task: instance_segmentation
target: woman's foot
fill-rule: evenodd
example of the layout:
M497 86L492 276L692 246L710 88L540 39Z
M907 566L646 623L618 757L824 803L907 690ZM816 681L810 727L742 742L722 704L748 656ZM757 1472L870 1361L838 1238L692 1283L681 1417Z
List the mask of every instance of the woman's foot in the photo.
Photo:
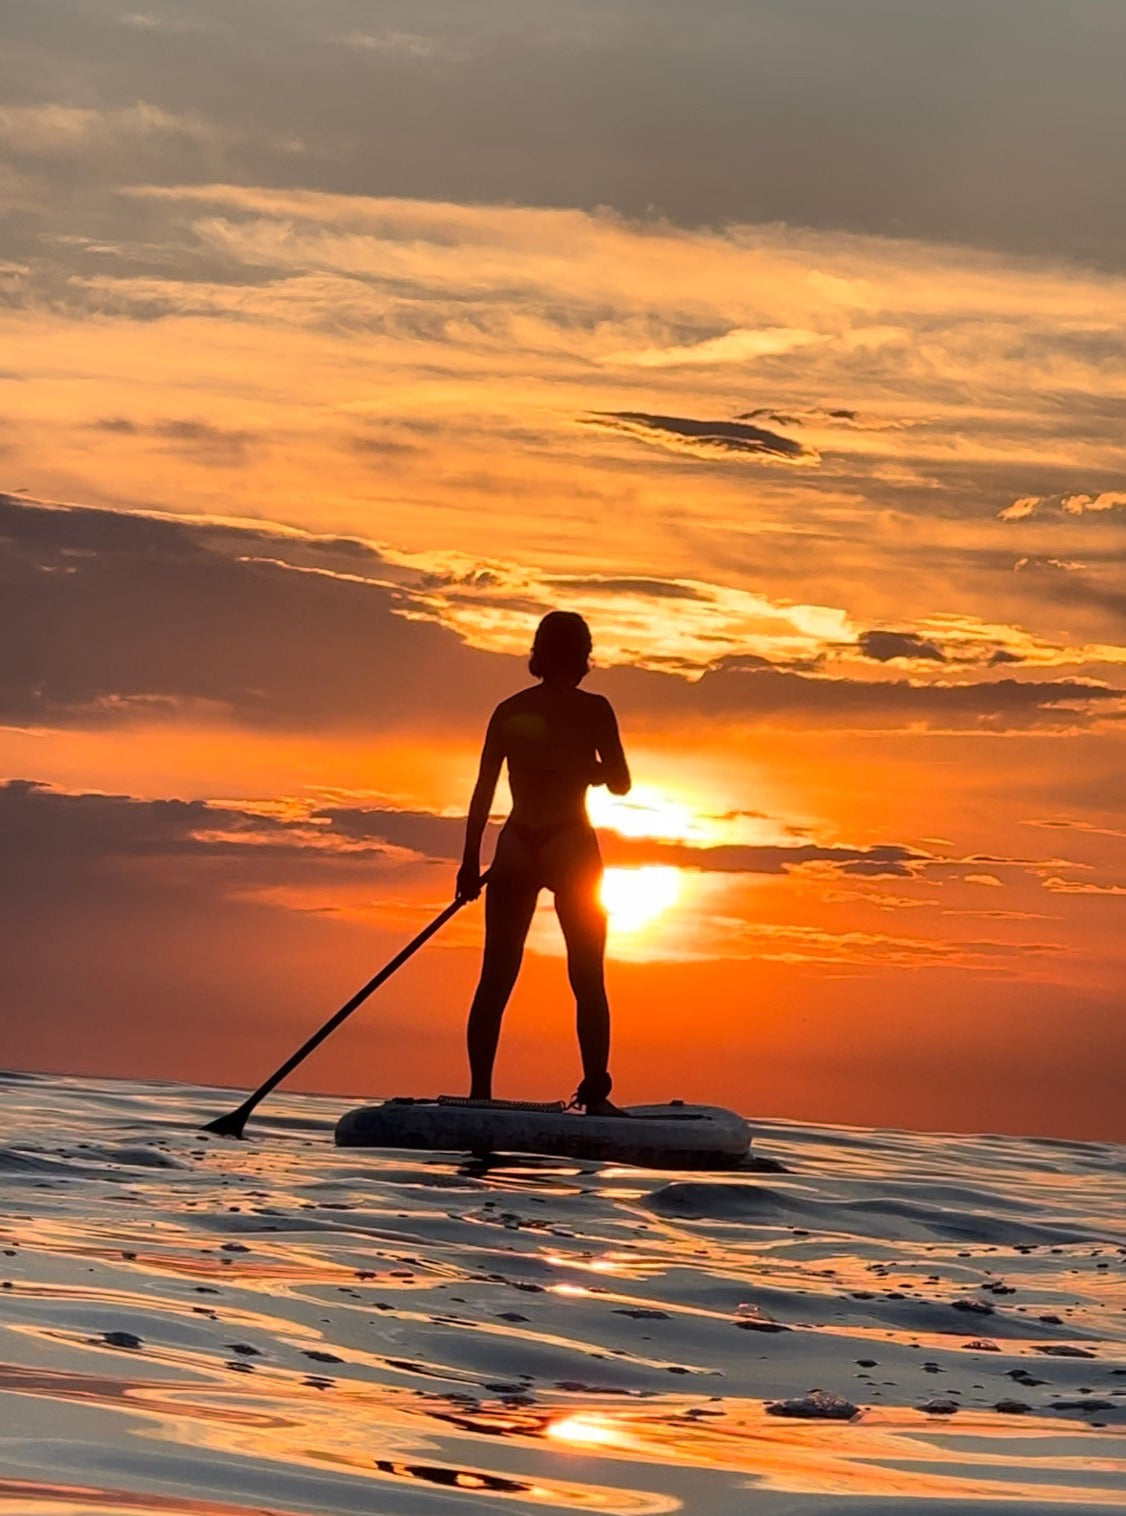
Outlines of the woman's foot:
M607 1097L587 1102L584 1107L585 1115L592 1116L629 1117L630 1112L614 1105Z
M608 1098L612 1087L612 1078L607 1070L596 1074L584 1076L571 1102L571 1107L580 1107L586 1115L622 1117L629 1116L628 1112L614 1105Z

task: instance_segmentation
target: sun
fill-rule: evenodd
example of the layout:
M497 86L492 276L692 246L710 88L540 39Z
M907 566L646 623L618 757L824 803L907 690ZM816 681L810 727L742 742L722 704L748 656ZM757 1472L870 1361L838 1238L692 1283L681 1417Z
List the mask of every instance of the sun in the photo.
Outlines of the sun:
M601 900L608 914L610 924L615 931L631 932L646 926L676 903L680 892L680 871L675 867L664 865L646 865L638 867L610 867L605 870L601 890Z

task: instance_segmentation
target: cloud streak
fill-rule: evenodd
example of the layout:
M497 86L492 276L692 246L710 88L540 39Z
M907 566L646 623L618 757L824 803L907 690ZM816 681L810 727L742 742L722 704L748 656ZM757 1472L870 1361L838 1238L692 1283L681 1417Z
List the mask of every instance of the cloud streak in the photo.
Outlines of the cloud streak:
M627 411L596 413L581 419L584 423L678 452L706 459L739 457L808 464L817 463L819 454L798 441L761 427L738 421L708 420Z

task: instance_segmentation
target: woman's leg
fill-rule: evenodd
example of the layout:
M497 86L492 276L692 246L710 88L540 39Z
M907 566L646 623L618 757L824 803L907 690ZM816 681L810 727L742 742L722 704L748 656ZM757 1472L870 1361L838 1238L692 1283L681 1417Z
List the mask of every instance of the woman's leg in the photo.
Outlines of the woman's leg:
M608 1070L610 1034L609 1009L604 980L604 960L606 937L606 914L599 898L601 873L600 858L587 860L559 885L555 893L555 908L566 943L569 980L576 999L577 1027L583 1071L584 1103L604 1105L611 1086Z
M485 884L486 937L479 983L470 1009L467 1031L467 1043L471 1074L470 1099L492 1099L492 1076L503 1014L518 975L525 942L535 908L539 888L533 882L509 874Z

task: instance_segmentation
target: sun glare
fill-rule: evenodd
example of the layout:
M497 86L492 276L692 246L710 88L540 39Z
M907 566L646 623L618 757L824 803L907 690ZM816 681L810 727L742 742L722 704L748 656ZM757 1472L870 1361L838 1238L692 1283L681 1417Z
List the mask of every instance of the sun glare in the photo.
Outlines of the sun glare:
M713 836L705 821L691 805L656 786L635 783L628 797L616 797L601 787L588 790L587 805L589 817L594 827L605 827L631 838L652 837L667 841L709 842L723 839Z
M647 865L635 868L613 867L604 870L601 897L612 927L619 931L635 931L648 924L676 903L680 890L680 871L675 867L664 865Z

